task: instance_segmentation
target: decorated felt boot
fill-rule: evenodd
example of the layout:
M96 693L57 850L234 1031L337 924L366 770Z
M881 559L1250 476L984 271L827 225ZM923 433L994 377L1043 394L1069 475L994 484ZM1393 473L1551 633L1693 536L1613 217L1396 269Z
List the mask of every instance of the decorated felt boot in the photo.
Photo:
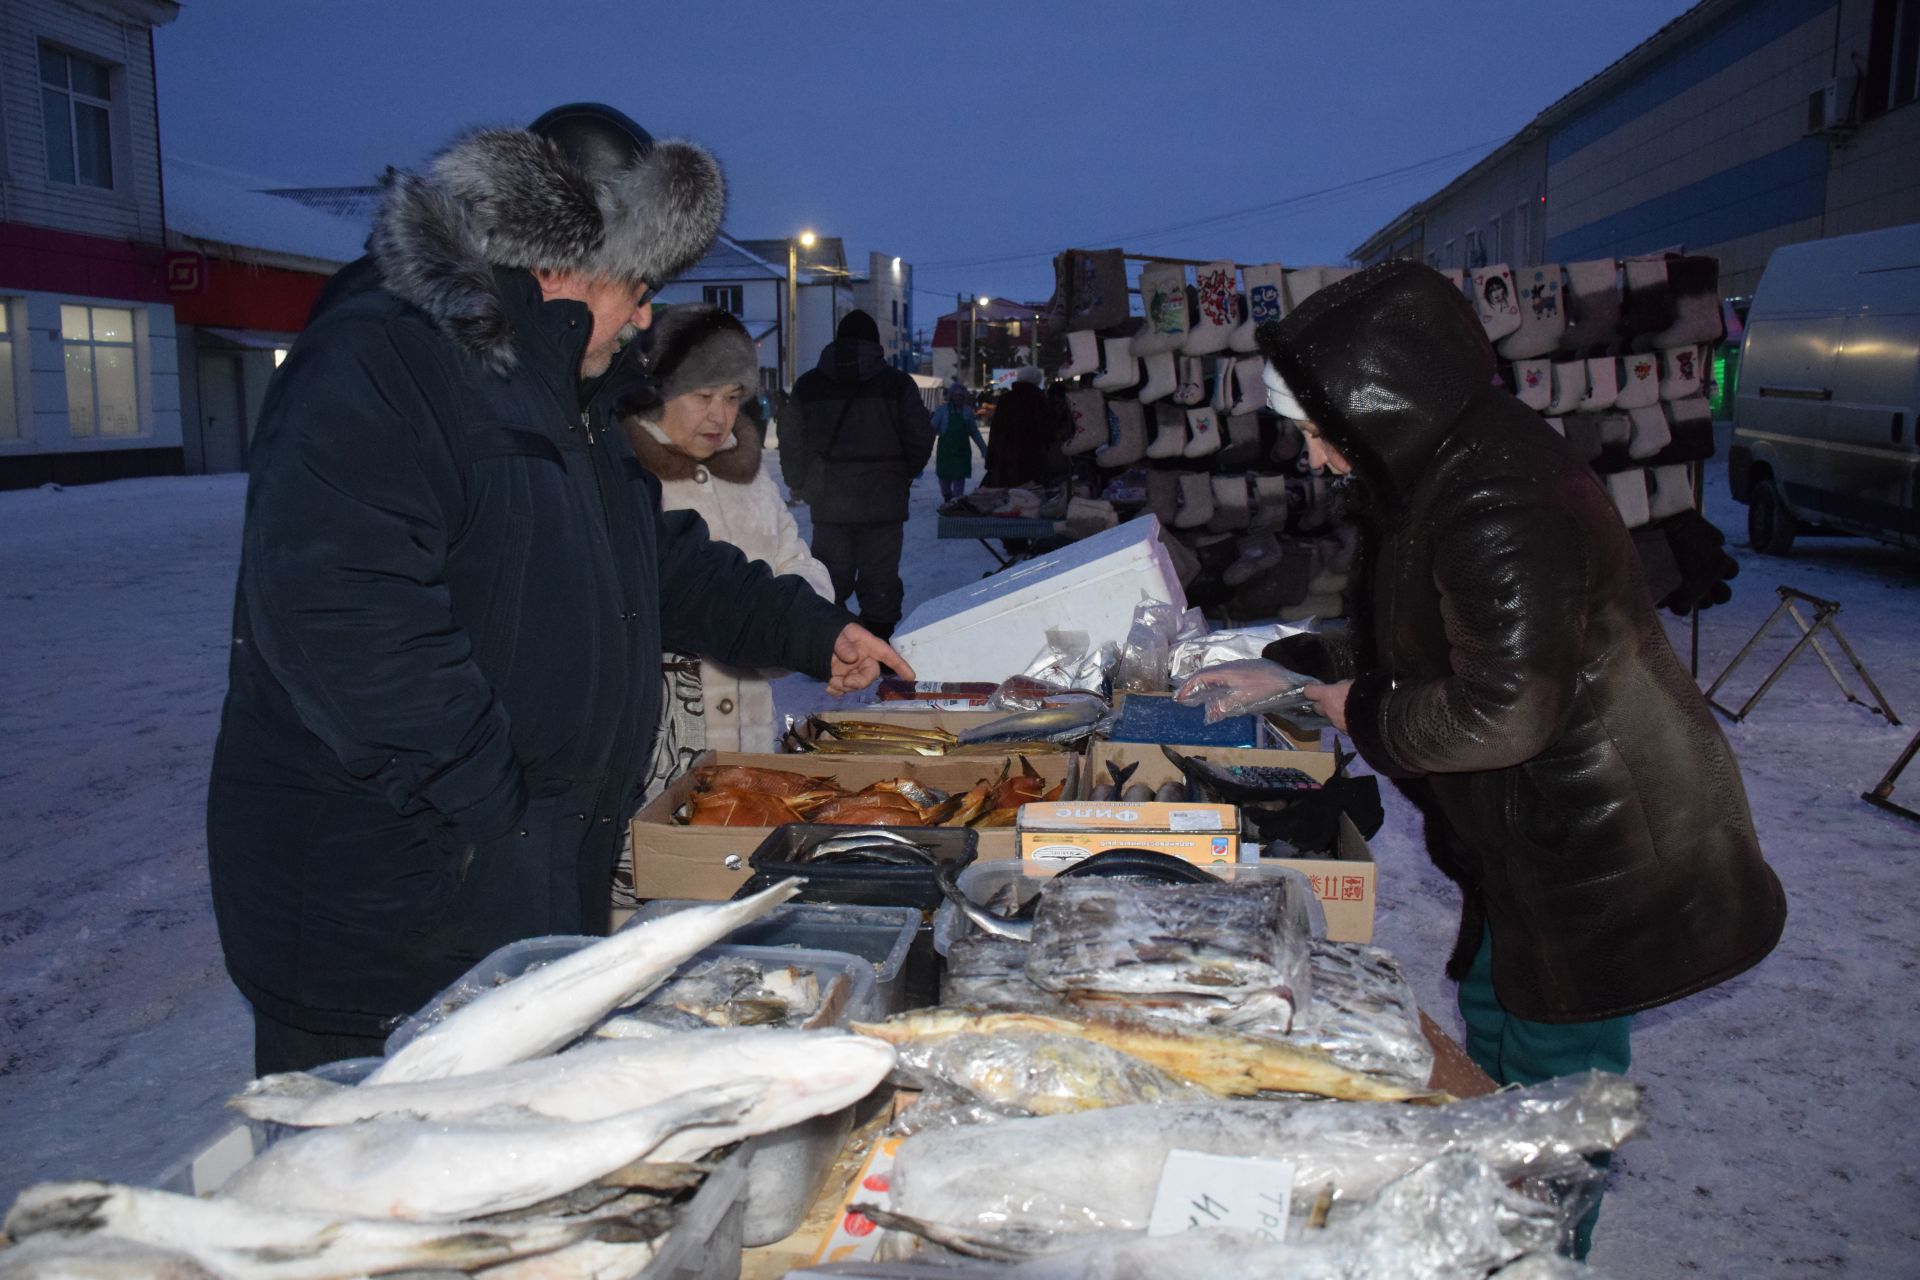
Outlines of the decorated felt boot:
M1099 371L1100 365L1100 347L1097 335L1092 330L1079 330L1066 333L1070 356L1069 361L1058 370L1056 376L1062 379L1070 379Z
M1563 300L1569 322L1560 337L1560 350L1574 354L1581 354L1614 341L1618 327L1622 294L1618 282L1619 268L1615 260L1608 258L1568 264L1566 268L1567 284Z
M1183 357L1178 358L1179 372L1177 385L1172 397L1175 403L1188 407L1198 406L1206 402L1205 370L1203 361L1197 357Z
M1639 352L1621 358L1621 380L1614 402L1615 408L1626 409L1643 408L1657 403L1660 397L1658 356L1652 352Z
M1244 320L1235 330L1230 340L1230 349L1240 354L1252 354L1258 351L1256 332L1260 325L1283 318L1286 311L1284 287L1284 270L1280 264L1273 263L1247 267L1241 272L1245 288L1246 315Z
M1210 530L1222 532L1246 530L1251 518L1251 508L1247 478L1242 472L1225 475L1210 476L1213 491L1214 513L1208 525Z
M1524 404L1537 411L1546 411L1552 402L1552 362L1545 359L1517 360L1513 366L1516 397Z
M1169 402L1163 401L1155 404L1155 435L1145 452L1147 459L1162 460L1181 457L1187 441L1186 415L1182 408Z
M1584 400L1588 389L1586 361L1555 361L1552 366L1552 394L1547 413L1559 415L1574 411Z
M1696 344L1660 351L1660 395L1663 400L1675 401L1691 397L1699 393L1701 386L1701 349Z
M1139 364L1131 351L1131 339L1126 336L1103 339L1102 344L1105 356L1105 368L1093 379L1092 386L1101 391L1116 391L1131 388L1140 381Z
M1590 358L1586 361L1588 391L1578 407L1583 412L1595 412L1612 407L1616 400L1619 388L1618 358L1610 356Z
M1188 529L1202 527L1213 517L1213 492L1209 476L1203 472L1177 472L1180 489L1180 506L1175 521L1175 528Z
M1235 414L1255 413L1264 406L1266 390L1262 378L1263 360L1257 355L1236 360L1232 366L1232 379L1235 389L1230 411Z
M1183 456L1189 459L1197 459L1218 452L1221 447L1219 416L1210 408L1200 407L1186 410L1186 423L1189 439L1183 451Z
M1068 442L1062 446L1063 454L1076 456L1091 452L1108 444L1110 437L1105 397L1100 392L1085 388L1077 388L1068 392L1065 397L1072 425L1072 434Z
M1150 263L1143 266L1139 278L1139 287L1145 320L1143 331L1134 338L1133 351L1140 356L1177 351L1185 341L1189 327L1185 269L1176 265Z
M1137 394L1142 403L1150 403L1169 397L1177 388L1176 358L1172 353L1163 351L1144 357L1145 380Z
M1521 324L1520 309L1515 299L1512 272L1504 263L1473 269L1471 273L1473 304L1489 339L1497 341L1516 331Z
M1135 399L1115 399L1109 401L1107 407L1114 421L1114 439L1111 444L1096 451L1094 460L1101 468L1116 468L1129 466L1141 460L1145 454L1147 437L1144 407Z
M1548 355L1556 350L1566 324L1565 310L1562 304L1562 268L1556 264L1542 266L1517 268L1512 271L1520 317L1519 327L1497 344L1499 355L1515 361Z
M1232 334L1234 321L1232 302L1233 296L1234 266L1231 261L1215 261L1197 269L1196 317L1182 346L1182 352L1192 356L1210 355L1226 350Z
M1235 467L1251 467L1259 462L1261 439L1257 415L1252 412L1228 415L1224 420L1224 442L1216 464Z

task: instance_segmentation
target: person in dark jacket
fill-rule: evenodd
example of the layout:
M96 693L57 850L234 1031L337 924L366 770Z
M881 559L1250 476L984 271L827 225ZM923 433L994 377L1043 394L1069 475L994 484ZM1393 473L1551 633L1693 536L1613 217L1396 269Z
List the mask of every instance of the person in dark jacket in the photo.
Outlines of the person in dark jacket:
M1002 488L1042 481L1053 473L1047 461L1054 448L1058 425L1041 385L1041 371L1031 366L1021 369L997 405L985 453L984 486Z
M911 376L886 364L873 318L857 309L840 321L834 340L823 349L817 367L799 378L777 421L782 472L793 493L810 506L813 552L830 570L838 604L858 595L861 624L880 638L890 637L901 616L904 592L899 567L910 485L929 459L935 439L931 417Z
M1397 780L1424 812L1430 854L1463 891L1462 929L1447 972L1458 981L1470 1055L1500 1083L1527 1083L1592 1067L1624 1072L1629 1062L1628 1017L1723 982L1762 960L1780 939L1787 909L1781 885L1763 859L1731 747L1658 623L1631 539L1594 473L1539 417L1493 383L1495 358L1471 305L1442 275L1421 265L1397 261L1365 270L1322 290L1285 318L1259 329L1275 409L1298 420L1314 465L1350 475L1366 539L1356 617L1346 643L1312 634L1279 641L1266 656L1326 684L1308 691L1377 772Z
M611 108L584 105L551 111L530 129L474 132L435 159L427 174L390 173L366 257L335 276L269 389L253 453L230 655L230 682L209 784L208 845L213 902L229 973L256 1010L256 1069L264 1074L377 1051L390 1028L499 945L542 934L605 933L620 833L637 800L661 709L657 655L665 648L828 677L835 692L865 684L897 656L797 577L780 577L709 536L692 512L661 513L659 484L633 457L610 412L640 368L619 338L650 323L649 292L699 258L720 225L725 187L714 159L691 143L659 142Z

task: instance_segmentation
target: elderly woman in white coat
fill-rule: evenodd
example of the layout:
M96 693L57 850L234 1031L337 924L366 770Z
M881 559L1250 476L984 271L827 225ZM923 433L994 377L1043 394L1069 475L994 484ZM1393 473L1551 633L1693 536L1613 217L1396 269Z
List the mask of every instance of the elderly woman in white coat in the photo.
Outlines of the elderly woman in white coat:
M638 461L661 480L665 510L691 509L703 517L713 538L737 545L748 557L766 562L775 573L805 578L819 595L831 601L834 592L826 566L812 556L776 484L762 467L763 443L757 428L738 412L744 398L757 392L760 366L754 345L737 318L713 306L689 304L654 310L650 364L659 388L622 421ZM668 653L662 663L666 694L659 737L647 781L647 798L657 795L702 750L772 752L777 735L769 674Z

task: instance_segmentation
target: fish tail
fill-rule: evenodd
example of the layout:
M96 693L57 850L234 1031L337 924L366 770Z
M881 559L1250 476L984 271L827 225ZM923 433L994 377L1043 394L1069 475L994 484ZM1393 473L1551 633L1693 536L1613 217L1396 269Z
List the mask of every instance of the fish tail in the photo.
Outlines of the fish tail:
M328 1081L304 1072L288 1072L264 1076L249 1083L241 1093L229 1099L226 1105L250 1119L291 1123L311 1101L346 1091L350 1086Z

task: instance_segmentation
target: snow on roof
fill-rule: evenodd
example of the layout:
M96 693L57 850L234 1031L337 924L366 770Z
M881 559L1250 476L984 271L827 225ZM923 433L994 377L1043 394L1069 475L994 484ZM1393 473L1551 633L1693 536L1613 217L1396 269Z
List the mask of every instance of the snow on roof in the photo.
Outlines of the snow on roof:
M170 234L239 252L228 256L248 257L247 251L298 257L337 267L363 256L368 222L334 215L267 192L269 188L285 188L287 183L168 156L163 164L166 223Z

